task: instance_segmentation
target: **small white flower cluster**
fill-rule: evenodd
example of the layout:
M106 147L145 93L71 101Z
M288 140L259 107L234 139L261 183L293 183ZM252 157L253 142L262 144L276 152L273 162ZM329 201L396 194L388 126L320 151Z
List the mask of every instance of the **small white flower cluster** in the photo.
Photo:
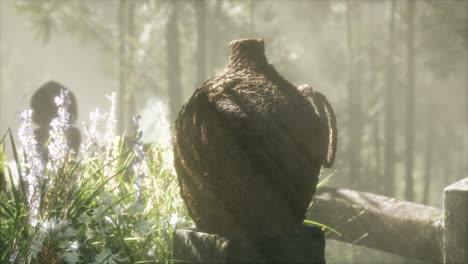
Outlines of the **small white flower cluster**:
M70 125L70 116L69 107L71 103L68 90L62 89L60 95L55 98L55 102L58 108L58 117L52 120L51 124L50 139L48 146L49 157L49 161L47 165L50 170L56 172L64 165L66 157L70 150L69 145L69 141L68 132Z
M182 222L184 222L186 221L184 217L181 217L177 214L179 213L174 213L170 215L169 223L172 227L172 229L175 229L178 224Z
M58 109L58 117L52 121L48 149L49 158L47 166L42 157L41 149L35 137L32 122L32 110L27 110L21 116L22 123L18 135L24 147L24 156L22 174L28 185L28 198L31 214L30 223L35 231L31 235L29 255L21 255L20 251L12 250L10 256L13 261L17 255L23 260L27 259L39 262L48 257L64 263L76 263L85 261L89 263L106 263L111 264L131 261L131 259L162 261L167 257L171 247L171 233L176 227L187 224L189 220L182 208L184 203L179 196L177 182L172 165L169 125L164 115L149 115L164 126L157 126L168 141L158 143L148 152L143 143L143 130L146 135L155 131L144 130L145 126L153 127L152 123L147 123L138 116L133 117L134 136L127 140L116 135L116 94L109 95L110 105L110 112L101 114L98 110L90 114L90 122L88 127L84 126L85 139L80 149L80 156L70 155L69 138L67 134L71 125L71 117L68 110L71 102L67 91L63 91L55 99ZM65 214L57 208L55 199L54 186L63 186L70 195L70 201L57 201L65 206L80 204L88 194L96 206L85 205L75 210L68 209ZM62 183L47 178L69 174L76 179L75 185ZM39 204L42 199L47 206L39 213ZM122 245L129 245L132 250L122 251ZM74 220L62 219L71 216L70 212L80 214L72 216ZM160 138L158 133L155 138L147 141L157 142ZM121 236L121 240L115 246L116 236ZM80 256L80 248L83 253L94 255ZM132 255L136 247L140 253ZM69 161L78 166L67 166ZM57 218L51 218L50 209ZM79 237L74 228L81 231Z
M10 254L10 258L9 259L10 263L15 263L15 262L18 257L18 246L16 242L16 239L14 239L12 248L13 248L12 252L14 253Z
M38 223L39 205L41 199L40 186L45 183L50 184L51 179L45 178L45 166L49 171L57 172L64 164L69 151L69 145L67 133L70 126L70 115L69 108L71 101L67 90L62 89L60 95L55 98L55 103L58 108L58 117L51 121L50 141L48 144L48 162L46 166L41 154L40 147L36 139L32 122L32 117L33 111L29 109L25 110L20 116L21 123L18 132L18 137L23 146L25 155L22 161L22 175L28 187L28 201L30 209L30 223L34 226Z
M22 160L22 176L27 184L28 200L30 211L30 221L33 226L35 225L38 214L38 210L40 198L40 184L43 179L44 181L44 163L39 150L39 147L34 134L34 130L32 124L32 110L28 109L23 112L20 116L21 124L18 131L18 137L24 149L24 157Z

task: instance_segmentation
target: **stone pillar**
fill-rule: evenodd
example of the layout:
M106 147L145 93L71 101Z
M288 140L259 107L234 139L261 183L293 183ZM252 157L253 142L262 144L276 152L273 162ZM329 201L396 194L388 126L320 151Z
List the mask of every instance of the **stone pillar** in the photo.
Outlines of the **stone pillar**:
M468 177L449 186L444 189L444 245L443 249L444 253L444 264L459 263L468 263Z

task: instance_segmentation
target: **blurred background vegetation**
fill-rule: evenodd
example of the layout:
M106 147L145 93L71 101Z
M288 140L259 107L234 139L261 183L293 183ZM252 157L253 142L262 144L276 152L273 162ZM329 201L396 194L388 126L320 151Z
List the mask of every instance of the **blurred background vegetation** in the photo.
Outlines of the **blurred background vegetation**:
M328 97L336 111L339 125L339 148L335 167L322 175L334 174L329 185L377 193L441 208L442 192L444 187L468 175L468 0L308 0L237 0L39 0L29 1L1 0L0 5L0 131L17 127L17 113L28 107L30 95L47 80L53 79L64 84L78 96L79 120L84 120L94 107L104 104L104 94L118 92L119 130L124 133L131 125L130 116L136 113L143 114L141 125L148 141L155 141L160 135L154 115L154 106L165 110L168 120L172 122L183 104L196 88L226 65L228 57L228 45L231 40L242 38L260 38L265 39L267 58L285 78L297 85L308 83ZM331 262L369 262L384 258L376 252L350 247L343 251L338 249L342 245L330 244L327 250ZM408 261L386 256L389 262Z

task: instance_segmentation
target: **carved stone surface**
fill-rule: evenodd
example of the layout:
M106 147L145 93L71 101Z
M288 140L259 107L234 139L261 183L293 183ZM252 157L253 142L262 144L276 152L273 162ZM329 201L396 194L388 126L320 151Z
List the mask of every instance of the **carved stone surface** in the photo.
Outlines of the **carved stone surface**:
M213 78L205 82L193 95L181 111L175 124L174 163L178 177L181 195L187 205L189 213L199 230L216 234L256 233L261 234L281 234L299 230L305 217L305 212L314 193L321 166L327 159L330 135L328 126L307 99L297 88L282 77L266 60L263 40L248 39L235 41L230 44L231 53L227 67Z

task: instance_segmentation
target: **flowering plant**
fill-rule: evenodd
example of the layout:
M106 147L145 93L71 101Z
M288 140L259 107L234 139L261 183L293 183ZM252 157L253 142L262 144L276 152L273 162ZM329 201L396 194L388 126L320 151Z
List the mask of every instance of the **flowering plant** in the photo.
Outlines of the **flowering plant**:
M32 110L26 110L21 115L21 125L17 134L23 148L17 148L10 129L0 141L0 263L168 263L171 259L172 233L175 228L188 225L190 221L178 191L177 179L169 157L171 149L170 144L143 144L138 117L134 117L133 133L128 137L115 136L115 95L110 96L111 105L109 113L101 114L98 110L90 115L91 123L83 128L85 139L78 153L74 153L68 146L68 130L70 126L68 93L64 91L54 100L58 107L58 117L52 121L49 142L42 146L36 141L31 120ZM14 160L7 162L5 147L7 139L10 143ZM99 121L105 121L105 132L102 138L97 137Z

